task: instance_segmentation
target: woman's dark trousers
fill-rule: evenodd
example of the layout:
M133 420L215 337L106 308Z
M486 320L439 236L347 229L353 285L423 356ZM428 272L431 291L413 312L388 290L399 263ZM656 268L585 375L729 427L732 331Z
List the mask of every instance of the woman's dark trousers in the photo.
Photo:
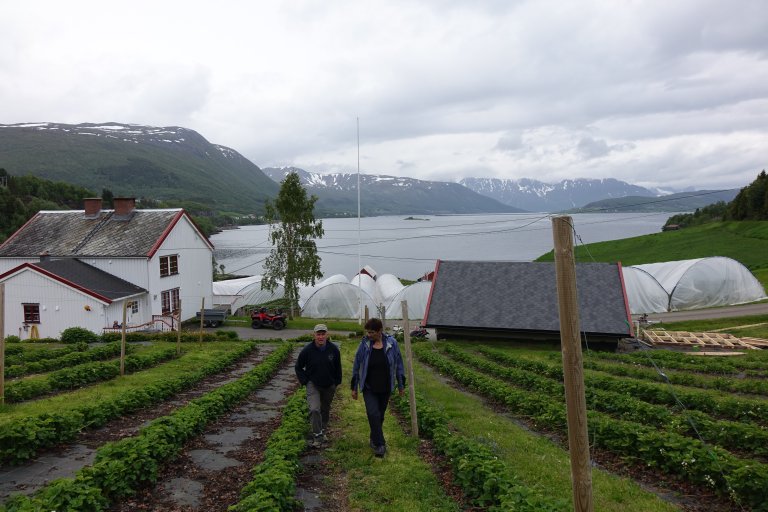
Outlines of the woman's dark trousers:
M386 444L383 433L383 427L384 415L387 408L391 392L377 393L364 389L363 396L370 428L370 439L371 445L375 447L380 446L385 446Z

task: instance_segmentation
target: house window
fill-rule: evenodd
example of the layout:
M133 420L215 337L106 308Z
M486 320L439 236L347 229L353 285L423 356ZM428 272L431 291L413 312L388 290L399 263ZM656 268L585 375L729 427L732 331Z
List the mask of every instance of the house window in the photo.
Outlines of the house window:
M180 305L180 301L179 288L173 288L175 289L166 290L161 292L162 306L162 314L167 315L175 313L179 310Z
M160 264L160 276L164 277L178 274L178 255L171 255L167 256L161 256L159 260Z
M24 323L40 323L40 310L39 303L32 304L26 303L28 304L23 304L24 314Z
M126 306L127 310L131 312L131 314L137 314L139 309L139 305L138 301L129 301Z

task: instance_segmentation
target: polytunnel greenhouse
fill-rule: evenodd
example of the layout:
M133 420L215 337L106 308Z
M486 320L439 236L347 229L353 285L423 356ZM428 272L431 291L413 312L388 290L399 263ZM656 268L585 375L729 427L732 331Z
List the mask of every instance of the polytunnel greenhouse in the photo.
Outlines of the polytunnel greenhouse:
M744 265L734 259L723 257L704 258L637 265L623 268L623 275L631 314L650 313L694 309L747 303L766 298L765 291L760 283Z

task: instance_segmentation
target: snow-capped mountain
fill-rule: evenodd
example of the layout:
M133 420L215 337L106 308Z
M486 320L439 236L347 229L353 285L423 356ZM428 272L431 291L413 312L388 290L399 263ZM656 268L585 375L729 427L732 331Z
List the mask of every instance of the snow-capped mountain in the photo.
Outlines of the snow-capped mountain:
M598 200L631 196L655 197L657 194L645 188L614 179L568 179L555 184L551 184L531 179L521 179L517 180L490 178L473 178L463 178L459 183L476 192L508 205L528 211L556 212L579 207Z
M427 214L507 213L522 211L476 193L457 183L418 180L412 178L381 175L360 174L360 190L364 192L361 198L361 211L362 215ZM261 170L279 184L289 172L296 172L308 192L317 196L316 211L321 215L357 214L357 174L336 173L328 174L313 173L293 167L273 168L266 167Z

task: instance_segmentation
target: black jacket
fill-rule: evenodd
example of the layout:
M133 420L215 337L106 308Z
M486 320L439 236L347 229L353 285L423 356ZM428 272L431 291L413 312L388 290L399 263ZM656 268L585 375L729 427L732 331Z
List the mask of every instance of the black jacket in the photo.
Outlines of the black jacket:
M338 347L329 340L326 343L326 348L323 352L317 347L313 341L306 345L302 350L299 355L295 365L295 372L301 384L305 385L310 381L319 387L327 387L331 385L339 385L342 381L340 354Z

